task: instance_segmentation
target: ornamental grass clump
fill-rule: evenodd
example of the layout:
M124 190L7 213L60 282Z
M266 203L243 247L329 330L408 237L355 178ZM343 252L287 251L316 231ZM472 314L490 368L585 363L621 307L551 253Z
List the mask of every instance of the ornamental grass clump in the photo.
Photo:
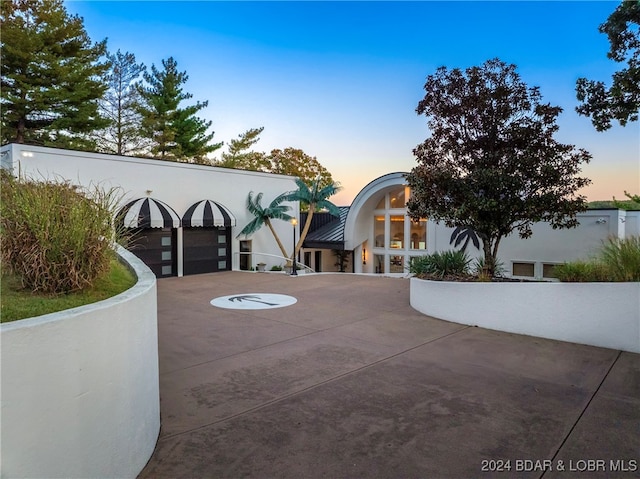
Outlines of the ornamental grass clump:
M579 260L556 265L554 269L554 273L558 280L562 282L606 282L610 281L610 274L607 267L599 261L579 261Z
M0 251L3 265L9 273L16 275L20 280L22 287L31 291L52 294L59 294L82 290L93 285L97 278L106 272L114 255L113 243L116 238L113 216L116 203L115 189L105 192L95 187L91 192L85 191L65 181L35 181L21 178L17 179L2 171L1 183L0 220Z
M611 238L603 246L600 253L600 260L605 266L609 272L612 281L627 282L640 281L640 235L622 239L615 238Z
M598 254L592 259L588 261L574 261L555 266L554 271L558 279L563 282L629 282L640 281L640 236L621 239L617 238L610 238L602 247Z
M471 260L465 252L461 250L449 250L451 251L438 252L431 254L413 258L409 265L409 272L423 278L433 278L440 279L461 277L465 277L469 276L469 265Z

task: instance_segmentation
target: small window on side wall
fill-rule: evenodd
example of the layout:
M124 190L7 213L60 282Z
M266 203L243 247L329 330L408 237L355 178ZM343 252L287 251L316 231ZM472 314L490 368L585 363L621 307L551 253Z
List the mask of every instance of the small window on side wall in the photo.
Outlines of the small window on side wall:
M543 277L546 278L557 278L557 274L556 276L555 271L556 264L547 263L543 263Z
M514 262L512 265L512 272L513 276L534 277L535 268L534 263L522 262Z

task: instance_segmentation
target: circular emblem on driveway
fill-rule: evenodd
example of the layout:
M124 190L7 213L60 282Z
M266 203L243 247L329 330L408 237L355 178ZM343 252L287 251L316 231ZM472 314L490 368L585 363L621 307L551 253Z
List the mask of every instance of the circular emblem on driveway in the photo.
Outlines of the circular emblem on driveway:
M260 309L271 309L285 307L296 303L297 299L291 296L279 294L263 293L246 293L219 297L210 301L211 305L222 308L231 309L253 310Z

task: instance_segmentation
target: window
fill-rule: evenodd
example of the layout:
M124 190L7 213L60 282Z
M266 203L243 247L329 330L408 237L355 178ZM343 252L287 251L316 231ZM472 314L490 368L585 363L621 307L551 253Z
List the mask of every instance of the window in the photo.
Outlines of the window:
M390 248L395 249L403 249L405 244L404 237L404 216L392 215L390 218Z
M534 263L522 262L514 262L512 265L512 274L515 276L534 277Z
M375 209L379 210L383 210L386 209L385 200L386 199L386 195L382 197L378 203Z
M411 221L410 226L410 248L417 250L426 250L426 232L427 219L421 219L418 221Z
M374 227L375 247L385 247L385 216L375 216Z
M395 256L391 256L390 259L390 273L403 273L404 271L404 256L401 256L397 255Z
M555 271L556 264L544 263L543 264L543 277L546 278L557 278L557 274L556 276Z
M400 208L404 209L406 205L405 192L404 186L401 188L393 191L389 193L390 209Z

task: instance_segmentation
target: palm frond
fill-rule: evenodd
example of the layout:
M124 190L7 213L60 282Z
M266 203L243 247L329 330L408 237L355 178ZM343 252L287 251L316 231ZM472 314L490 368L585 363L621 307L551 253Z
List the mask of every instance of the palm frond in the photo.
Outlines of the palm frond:
M282 203L286 201L292 201L287 197L291 194L295 192L286 192L279 195L270 203L269 208L274 208L278 206Z
M261 216L253 219L250 223L246 225L236 237L237 239L241 236L248 236L254 233L260 229L264 224L264 218Z
M286 221L289 221L294 217L285 212L291 208L287 206L286 209L269 210L269 218L274 219L278 219Z
M327 200L322 200L316 203L316 211L325 210L328 212L333 216L335 216L339 217L340 215L340 211L338 207L329 201Z
M247 204L246 206L248 211L253 215L257 217L262 215L263 209L260 203L263 195L263 193L258 193L254 200L252 190L248 195L247 200Z

